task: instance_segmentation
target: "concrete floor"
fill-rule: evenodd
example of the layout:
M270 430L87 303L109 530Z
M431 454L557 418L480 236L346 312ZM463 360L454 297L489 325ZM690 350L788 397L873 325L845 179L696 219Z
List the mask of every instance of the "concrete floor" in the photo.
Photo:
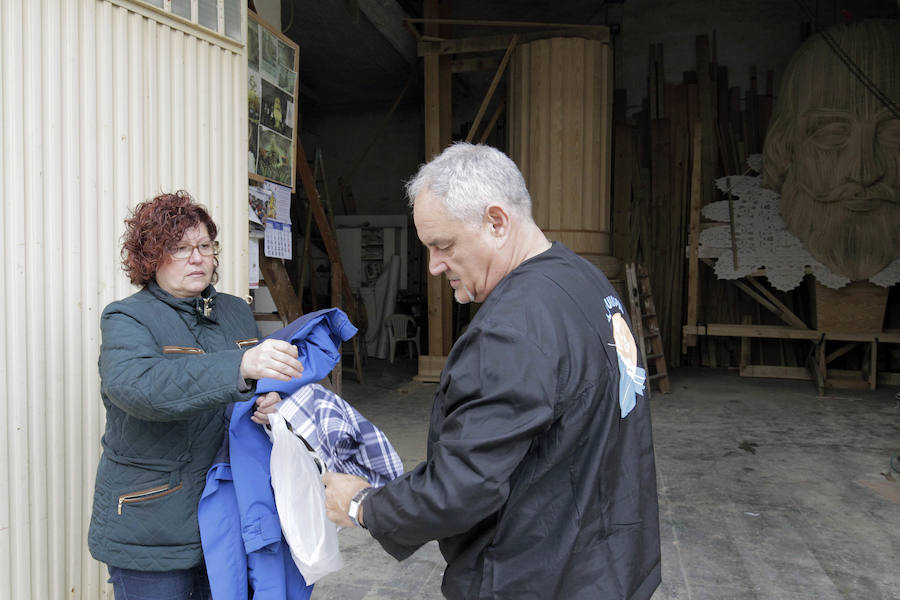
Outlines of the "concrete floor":
M653 417L659 491L663 581L652 600L787 599L831 600L844 599L900 599L900 473L891 473L890 456L900 452L900 405L897 388L882 388L873 392L841 391L818 399L810 382L740 378L735 372L685 369L672 374L673 393L653 395ZM440 585L444 563L433 541L402 563L390 558L363 530L343 530L339 535L346 568L319 581L313 593L313 600L428 600L441 598ZM408 469L425 458L424 444L434 385L411 382L416 367L413 360L384 361L369 359L365 371L365 387L355 382L352 372L345 369L343 396L387 434Z

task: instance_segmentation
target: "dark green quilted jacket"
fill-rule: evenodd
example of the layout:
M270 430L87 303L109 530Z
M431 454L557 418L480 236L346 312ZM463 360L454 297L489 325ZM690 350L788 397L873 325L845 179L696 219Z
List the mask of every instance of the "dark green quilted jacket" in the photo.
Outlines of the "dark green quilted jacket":
M203 560L196 511L207 473L227 431L223 413L227 404L251 398L253 391L238 375L242 353L256 342L258 331L250 307L241 298L219 293L210 285L199 298L177 299L152 282L143 290L105 307L101 319L101 345L99 363L102 401L106 409L106 429L101 441L103 449L96 476L94 500L88 542L91 553L99 561L122 568L155 571L191 568Z

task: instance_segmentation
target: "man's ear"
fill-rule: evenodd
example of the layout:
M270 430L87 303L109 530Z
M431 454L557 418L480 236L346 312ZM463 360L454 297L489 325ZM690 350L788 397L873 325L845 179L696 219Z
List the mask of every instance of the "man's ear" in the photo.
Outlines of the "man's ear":
M508 237L510 229L510 222L509 215L504 208L496 204L492 204L485 210L485 224L492 236L499 240L504 240Z

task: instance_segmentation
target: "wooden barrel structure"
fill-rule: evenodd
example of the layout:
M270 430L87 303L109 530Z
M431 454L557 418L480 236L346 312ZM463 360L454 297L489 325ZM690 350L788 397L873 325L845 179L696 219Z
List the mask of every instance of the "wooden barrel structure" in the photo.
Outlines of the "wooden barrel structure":
M531 194L535 221L550 239L560 241L601 268L610 279L618 278L622 265L610 255L610 182L613 79L611 50L607 43L579 37L557 37L520 44L515 51L510 63L508 128L510 155L522 171Z

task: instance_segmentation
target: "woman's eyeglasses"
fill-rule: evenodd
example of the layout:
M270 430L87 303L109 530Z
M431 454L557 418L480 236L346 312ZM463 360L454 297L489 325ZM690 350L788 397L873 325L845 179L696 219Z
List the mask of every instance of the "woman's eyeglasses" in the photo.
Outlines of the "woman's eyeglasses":
M169 254L175 259L181 260L189 258L193 253L196 248L202 256L209 256L218 255L219 251L219 241L209 241L198 244L181 244L169 250Z

